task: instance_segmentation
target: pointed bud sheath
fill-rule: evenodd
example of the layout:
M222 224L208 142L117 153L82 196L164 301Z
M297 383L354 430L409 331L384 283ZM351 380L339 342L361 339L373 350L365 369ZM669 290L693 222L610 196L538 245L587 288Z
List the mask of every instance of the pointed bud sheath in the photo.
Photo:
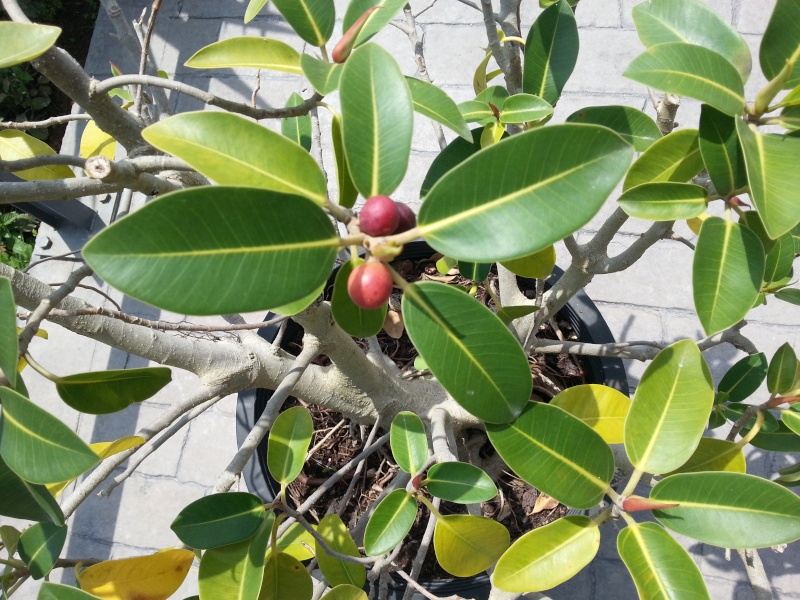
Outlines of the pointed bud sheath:
M650 511L655 510L673 508L680 505L676 503L663 503L655 502L646 498L635 496L626 497L622 502L622 507L624 511L629 513L648 510Z
M737 196L733 196L727 200L728 204L732 206L745 207L750 208L749 204L743 201Z
M419 473L413 478L412 482L412 486L416 489L418 489L424 479L423 473Z
M343 63L348 57L353 49L355 43L369 16L377 9L382 8L381 6L373 6L366 11L355 21L336 45L333 50L331 56L335 63Z

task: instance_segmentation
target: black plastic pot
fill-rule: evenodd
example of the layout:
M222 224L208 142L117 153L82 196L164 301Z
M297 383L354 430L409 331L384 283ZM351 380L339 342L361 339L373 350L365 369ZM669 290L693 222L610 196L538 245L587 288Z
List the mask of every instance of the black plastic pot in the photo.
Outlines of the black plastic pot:
M593 343L611 343L615 341L605 321L597 308L584 292L580 290L559 313L560 317L568 322L582 342ZM488 599L491 589L489 577L486 573L472 577L449 580L433 580L420 582L434 594L445 596L454 595L482 600ZM264 440L245 468L243 474L248 490L268 502L273 500L280 487L269 474L266 462L266 440ZM253 389L240 392L237 407L237 442L241 444L266 407L273 391L264 389ZM610 358L584 357L587 370L587 380L591 383L600 383L615 388L628 395L629 391L624 366L620 359ZM429 257L434 251L424 242L413 242L407 245L398 258L416 260ZM399 579L394 587L390 587L390 600L401 600L406 588L406 583ZM259 335L270 341L275 340L279 326L271 326L259 331ZM556 267L553 273L546 281L547 289L560 278L564 271ZM535 289L535 280L519 278L521 290ZM291 321L287 326L299 331L300 326ZM283 339L292 339L293 331L287 330ZM326 294L330 293L335 273L329 281ZM413 600L424 600L423 596L417 593Z

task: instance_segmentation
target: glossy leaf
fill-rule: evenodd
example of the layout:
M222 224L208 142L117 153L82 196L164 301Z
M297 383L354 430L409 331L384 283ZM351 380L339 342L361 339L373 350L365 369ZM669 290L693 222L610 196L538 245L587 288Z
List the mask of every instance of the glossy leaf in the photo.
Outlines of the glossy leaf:
M585 509L595 506L602 498L613 476L614 460L612 452L601 436L580 420L558 407L540 403L529 403L518 419L506 425L486 425L487 434L494 447L510 468L526 482L570 507ZM556 478L551 475L555 472L563 474Z
M252 536L263 522L265 514L262 500L254 495L242 492L233 492L229 493L217 493L202 498L183 508L170 526L181 541L190 547L204 549L217 547L242 541Z
M625 423L625 449L633 465L641 471L657 474L672 471L685 463L694 452L705 428L714 399L713 382L709 368L696 344L691 340L681 340L662 350L646 369L636 390L631 408Z
M553 108L549 103L537 96L529 94L522 93L511 96L504 102L500 117L500 122L506 124L516 124L540 120L552 114Z
M781 412L781 420L784 425L793 432L798 435L800 435L800 416L798 413L788 410Z
M311 117L307 114L296 117L286 118L281 120L281 131L283 135L302 147L307 151L311 151ZM303 99L298 93L293 93L289 98L286 104L286 108L297 106L303 103Z
M32 60L47 51L55 42L61 33L61 29L54 26L4 21L0 23L0 69Z
M336 172L338 188L338 204L347 208L352 208L358 196L358 192L352 179L350 172L350 167L344 149L342 133L341 117L336 113L332 119L331 129L332 143L336 165Z
M18 339L16 319L16 305L10 280L5 277L0 277L0 372L9 382L12 388L16 388L17 376L18 352Z
M314 539L311 533L306 530L300 523L294 523L278 538L277 547L279 551L290 555L301 561L308 560L314 558L314 554L313 550L314 544ZM316 530L316 526L311 526Z
M751 445L757 448L777 452L800 452L800 437L790 429L783 423L779 421L777 430L770 432L762 430L750 441Z
M418 224L422 236L438 251L448 256L474 262L491 262L517 258L539 251L577 230L594 216L627 169L634 149L608 129L592 125L564 124L540 128L510 137L472 156L445 174L427 195L418 216ZM540 160L542 152L547 152L553 160ZM574 189L582 189L585 193L575 194Z
M66 525L60 526L53 523L37 523L23 531L18 543L18 552L30 572L33 579L38 580L43 578L51 571L60 555L66 541L67 533Z
M464 504L473 504L490 500L497 495L497 488L493 481L483 470L469 463L457 462L443 462L435 465L430 468L423 483L433 496L452 502Z
M113 137L99 128L93 120L89 120L86 124L80 139L80 146L79 153L81 157L88 158L92 156L104 156L110 160L114 160L116 152L116 142Z
M547 590L566 581L575 575L593 559L599 549L600 533L598 526L587 516L567 516L527 533L513 543L500 559L493 575L493 583L501 589L509 592L522 593Z
M725 405L726 415L731 421L735 421L742 417L747 410L753 407L751 404L730 402ZM779 428L778 420L768 411L763 411L764 420L761 426L761 431L767 433L776 432ZM750 421L744 427L744 432L749 431L756 421L756 417L754 414Z
M22 131L14 130L0 131L0 160L7 161L12 161L35 157L41 155L51 155L56 154L52 148L40 140ZM72 171L67 165L50 165L12 172L23 180L50 180L75 177Z
M704 104L701 108L699 132L699 148L705 165L717 193L723 196L728 196L747 185L747 176L742 149L736 131L736 118L719 111L714 107Z
M303 73L318 93L322 95L327 95L338 89L342 69L342 65L323 61L313 57L307 54L303 54L300 59L300 63Z
M146 368L100 371L59 377L56 382L56 389L59 395L66 404L78 411L89 414L108 414L120 411L132 404L140 402L153 396L170 382L172 373L170 369L165 367Z
M759 58L762 71L768 79L773 79L784 67L787 61L793 62L791 75L783 84L784 89L789 89L800 84L800 17L798 17L796 3L791 0L777 0L770 19L761 41Z
M800 498L792 492L768 480L745 474L717 472L678 474L664 479L653 488L650 499L666 503L680 503L677 507L653 511L654 516L669 529L706 543L728 548L758 548L793 542L800 537Z
M784 394L792 389L797 369L797 356L788 341L778 349L770 362L767 377L767 386L770 393L775 394Z
M566 122L595 124L610 128L616 132L632 145L637 152L643 152L662 137L662 133L653 119L641 111L629 106L610 105L612 106L600 106L586 107L579 110L567 117Z
M464 261L460 261L458 264L459 272L462 276L469 280L476 282L482 282L486 280L491 270L491 264L485 263L475 263Z
M458 104L459 111L464 119L469 123L477 123L484 125L496 121L496 117L488 103L475 100L471 100Z
M571 8L566 0L562 0L544 10L535 21L527 37L524 53L523 92L538 96L553 106L558 99L577 62L579 43L577 25Z
M642 219L658 221L668 221L694 218L703 213L707 207L707 192L702 186L686 183L663 182L646 183L630 188L618 198L618 203L628 215Z
M791 270L795 256L794 241L791 235L787 233L777 238L773 247L767 252L766 257L764 280L766 282L778 282L785 278Z
M743 112L745 103L743 83L740 74L726 58L714 51L698 46L681 42L671 42L653 46L633 61L624 72L624 76L656 89L696 99L706 103L729 115L736 115Z
M560 392L551 400L550 404L561 408L584 422L603 438L606 443L611 444L623 443L625 419L630 409L631 401L628 397L615 389L604 385L594 384L585 384L568 388Z
M265 562L263 578L258 600L311 600L313 593L313 582L310 575L303 564L295 558L282 552L270 554Z
M461 138L456 138L445 147L434 159L427 173L420 190L420 197L424 198L436 182L452 169L467 159L481 150L480 143L481 136L483 132L483 128L471 130L472 138L472 143L468 143Z
M421 282L410 285L405 291L402 302L402 313L409 337L441 384L465 410L487 422L500 423L511 421L518 415L529 400L532 385L528 362L517 340L493 313L473 298L452 287L433 282Z
M556 263L556 254L555 247L551 245L537 252L527 256L501 262L502 266L517 275L524 277L543 279L549 277Z
M0 488L3 492L0 496L0 515L13 518L45 522L49 521L59 525L64 525L64 516L60 507L53 497L44 486L30 483L19 477L0 456Z
M340 84L344 148L353 181L359 192L365 197L391 194L403 179L408 163L412 137L413 109L411 93L398 65L388 52L375 44L368 44L356 50L348 59L342 72Z
M292 28L303 40L316 47L323 47L332 34L335 22L334 0L273 0L275 7L289 23Z
M775 293L776 297L786 302L796 305L800 305L800 289L792 288L786 288L782 289Z
M746 227L756 235L763 246L765 252L770 252L776 243L776 240L771 238L767 232L762 220L756 210L750 210L743 212L740 216L739 223Z
M748 399L758 388L767 376L768 362L763 352L745 357L732 366L723 377L718 386L718 392L726 394L726 399L733 402L738 402Z
M228 187L202 187L183 190L162 196L97 234L83 249L83 257L101 277L128 295L179 314L224 314L268 309L307 296L327 280L336 254L338 238L326 213L306 198L261 189ZM260 274L257 278L241 277L244 272Z
M724 440L704 437L700 441L697 448L688 461L672 473L702 472L709 471L724 471L746 473L746 462L744 454L735 442Z
M687 182L703 169L704 165L699 147L698 131L693 129L681 129L670 134L657 141L641 155L631 167L624 181L623 190L627 190L633 187L652 182Z
M364 565L342 561L327 554L319 543L315 543L315 553L320 569L330 585L349 584L361 588L366 581L366 573ZM328 514L320 521L317 530L330 548L338 552L351 556L359 556L357 547L341 518L334 514Z
M491 567L509 546L510 538L508 531L502 524L489 518L467 515L445 515L437 519L433 539L434 549L438 563L447 572L457 577L471 577Z
M382 328L387 312L387 304L376 310L365 310L354 303L350 297L347 288L348 278L354 267L364 262L361 258L354 258L341 265L336 276L331 303L331 309L333 317L337 324L351 336L359 338L367 338L377 334Z
M417 501L406 490L397 489L387 495L376 507L369 519L364 534L364 545L365 553L369 556L378 556L389 552L402 542L411 529L417 515L418 508Z
M83 591L106 600L134 600L145 597L149 600L166 600L178 589L184 580L195 556L192 551L184 549L168 549L149 555L137 557L105 561L89 567L75 575Z
M640 39L647 48L660 44L672 42L682 42L702 46L723 56L735 66L743 81L747 80L752 67L752 62L749 47L743 37L738 33L714 10L702 0L647 0L633 7L632 16Z
M756 235L746 228L718 217L711 217L704 222L697 241L692 273L694 304L699 319L707 335L713 334L737 323L747 314L757 299L763 278L765 263L763 248Z
M654 523L631 523L620 532L617 541L618 552L633 578L640 600L653 600L670 598L684 600L710 600L702 575L689 554L664 528Z
M420 418L412 412L404 411L397 414L391 425L390 432L390 444L393 456L399 467L409 474L415 475L424 467L428 457L428 443L424 425Z
M89 594L75 587L48 582L44 582L40 588L37 600L96 600L97 596Z
M800 129L800 106L791 106L783 109L778 117L781 126L789 130L796 130Z
M791 194L800 187L800 171L796 167L800 158L800 139L783 136L768 135L757 132L743 122L737 120L736 126L744 154L750 189L750 196L770 238L775 239L794 228L800 219L800 203L794 202Z
M326 282L321 284L317 289L313 290L307 295L297 300L272 308L271 311L277 315L288 316L292 316L304 310L320 296L325 288Z
M2 543L8 559L13 557L16 553L17 545L22 532L10 525L0 525L0 543ZM7 567L8 565L3 566Z
M336 586L323 596L323 600L368 600L368 596L362 589L346 584L343 584Z
M249 186L304 196L322 206L327 200L327 185L320 169L311 155L300 146L285 137L243 117L222 112L189 112L170 117L148 127L142 133L143 137L154 146L184 160L204 175L222 185Z
M99 462L97 455L68 427L55 417L26 398L8 388L0 387L0 401L3 410L0 416L0 454L7 465L22 478L31 483L53 483L72 478L83 473Z
M356 40L356 45L362 44L391 22L406 4L402 0L351 0L343 18L343 31L347 31L368 9L374 6L380 6L381 8L372 12L367 19Z
M446 93L436 86L423 80L412 77L405 77L411 94L414 110L419 113L436 121L449 128L468 142L472 143L472 135L456 104Z
M260 37L240 36L219 41L202 48L186 61L185 66L198 69L247 67L292 73L301 75L300 55L296 50L284 42L277 40Z
M244 20L245 24L249 23L263 8L267 4L268 0L249 0L245 13Z
M773 481L779 484L788 487L797 487L800 483L800 463L796 463L796 464L785 467L778 470L779 478Z
M505 102L509 97L509 93L505 87L498 85L494 85L488 87L476 95L475 101L485 103L488 105L493 105L498 112L505 108Z
M291 483L301 472L313 435L313 421L307 407L297 406L283 411L276 419L270 431L267 458L267 462L270 473L275 480L284 485Z

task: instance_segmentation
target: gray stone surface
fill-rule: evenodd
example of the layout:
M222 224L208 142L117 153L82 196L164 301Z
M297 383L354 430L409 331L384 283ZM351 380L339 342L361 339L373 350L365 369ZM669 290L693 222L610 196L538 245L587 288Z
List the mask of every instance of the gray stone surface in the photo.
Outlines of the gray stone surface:
M141 465L139 470L108 498L92 497L72 518L66 556L119 558L151 552L178 543L168 525L183 506L209 492L236 446L234 429L235 397L227 397L199 417ZM691 251L677 242L665 241L626 273L595 277L587 288L617 338L671 342L687 336L702 337L691 297ZM184 82L227 98L248 102L258 81L253 70L197 70L184 67L185 61L204 45L234 35L264 35L285 41L300 51L314 52L292 34L271 3L248 26L241 23L247 1L165 0L153 39L153 54L160 68ZM554 122L562 121L577 108L589 105L624 104L651 112L645 88L621 76L621 71L642 49L629 14L637 0L583 0L578 11L582 45L576 71L555 111ZM472 98L472 72L483 56L486 43L480 14L458 0L410 0L414 13L430 6L419 18L431 77L458 101ZM153 420L198 385L195 376L175 372L175 382L152 400L112 418L80 415L57 400L52 384L31 372L25 376L35 400L94 442L131 434ZM605 527L598 558L578 576L548 593L555 599L635 599L636 590L615 550L619 522ZM143 360L92 343L54 325L47 325L51 341L36 340L32 348L42 363L64 374L96 369L143 366ZM739 556L682 539L704 574L713 599L753 599ZM750 98L765 80L758 70L758 44L774 0L710 0L710 4L743 33L752 50L756 69L746 89ZM800 309L774 302L753 312L745 333L769 355L786 339L797 348ZM395 197L419 209L419 187L437 147L428 121L418 118L408 173ZM110 20L100 14L87 64L88 71L102 80L109 75L109 60L128 73L136 71L138 62L124 53L112 37ZM776 598L800 598L800 544L792 544L781 554L767 550L761 551ZM291 92L312 93L301 77L263 73L258 106L282 106ZM390 27L375 38L392 52L407 75L415 75L415 66L408 41L398 29ZM68 227L57 232L41 229L55 244L38 256L57 254L81 247L88 235ZM751 455L750 472L767 476L798 458L755 451ZM716 379L742 355L727 346L706 353ZM75 263L50 262L34 269L34 274L49 282L63 281ZM181 315L168 315L111 292L127 312L154 318L179 320ZM611 247L614 252L625 250L647 226L631 220ZM106 203L86 200L99 214L96 230L109 221L117 197ZM170 104L179 111L203 109L200 101L170 92ZM584 242L615 207L611 200L577 238ZM677 121L688 124L697 123L698 103L686 100ZM539 10L536 0L523 1L524 36ZM119 0L130 19L138 16L150 0ZM635 389L645 365L626 360L630 385ZM331 151L327 146L323 153L334 199L336 194ZM196 578L190 577L174 597L183 598L196 592ZM346 0L336 0L338 19L334 40L339 38ZM72 129L65 141L66 152L77 146L78 130ZM34 599L36 585L16 597ZM80 293L94 303L103 301L90 291ZM569 256L559 247L559 263L564 264ZM135 194L133 207L141 205L145 199ZM324 129L330 115L320 110ZM694 236L685 227L680 231L690 239ZM337 96L325 100L338 105ZM262 315L246 315L255 322Z

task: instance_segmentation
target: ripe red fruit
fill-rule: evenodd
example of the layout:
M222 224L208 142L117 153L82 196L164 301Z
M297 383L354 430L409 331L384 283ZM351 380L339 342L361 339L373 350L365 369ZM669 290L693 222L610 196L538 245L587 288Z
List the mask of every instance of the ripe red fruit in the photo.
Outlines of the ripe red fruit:
M412 209L407 205L403 203L395 202L400 218L399 223L394 233L401 233L409 230L416 226L416 216Z
M380 262L370 261L356 267L349 276L347 286L349 296L356 305L366 310L372 310L380 308L386 304L393 289L391 273L386 265Z
M392 199L387 196L374 196L367 199L359 215L359 225L362 232L370 236L383 236L392 234L397 229L400 219L400 215L397 205Z

